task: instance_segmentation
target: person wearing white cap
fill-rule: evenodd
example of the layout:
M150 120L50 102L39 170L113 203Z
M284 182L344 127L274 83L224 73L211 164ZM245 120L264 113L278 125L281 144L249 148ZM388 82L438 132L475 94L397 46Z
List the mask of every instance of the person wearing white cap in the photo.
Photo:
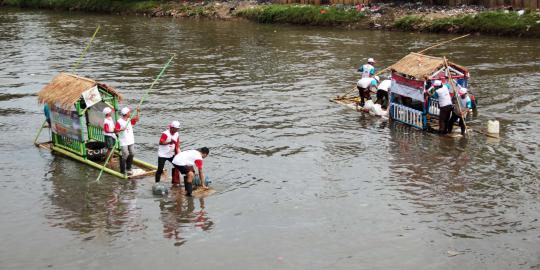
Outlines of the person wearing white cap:
M362 74L362 78L366 78L373 77L375 74L375 69L373 65L375 64L375 60L372 58L368 58L367 63L359 67L358 70Z
M448 88L443 84L441 80L435 80L432 84L435 91L432 97L437 99L439 104L439 133L443 134L447 134L447 126L449 122L451 113L453 107L450 94ZM429 90L428 93L429 95Z
M128 176L132 174L132 164L135 153L134 148L134 139L133 126L138 122L139 118L139 111L137 108L137 113L135 117L131 117L131 110L127 107L121 108L121 118L117 120L115 128L115 132L118 133L118 139L121 149L122 157L120 161L120 172L125 174L127 169Z
M116 143L116 139L117 139L115 132L115 124L113 119L112 118L112 109L109 107L105 107L103 110L103 115L104 113L105 117L103 121L103 131L104 139L107 149L106 157L108 157L110 154ZM107 166L107 164L104 165Z
M161 177L166 161L172 162L174 156L180 152L180 142L179 135L178 131L180 127L180 123L178 121L174 121L169 125L169 129L162 132L159 142L158 149L158 166L157 170L155 174L155 181L156 183L160 182Z
M448 124L447 131L448 133L452 133L453 125L458 119L461 130L461 134L464 136L466 132L466 128L465 126L464 119L469 111L472 110L472 103L470 98L467 94L468 91L467 88L461 88L458 92L460 98L458 99L459 103L459 110L456 105L453 110Z

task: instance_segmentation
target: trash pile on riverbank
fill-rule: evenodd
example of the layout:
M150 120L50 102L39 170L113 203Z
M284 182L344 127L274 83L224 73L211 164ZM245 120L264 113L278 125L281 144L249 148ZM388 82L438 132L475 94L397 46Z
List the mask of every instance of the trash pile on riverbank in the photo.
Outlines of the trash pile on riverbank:
M262 23L282 23L302 25L342 27L352 29L378 29L427 32L452 33L479 33L514 36L540 37L540 12L529 10L491 10L478 6L460 6L456 7L438 6L428 6L418 3L384 3L367 6L361 5L350 6L346 5L319 6L294 4L290 5L283 5L264 3L260 3L256 1L229 1L223 2L217 1L195 2L116 1L98 0L91 1L79 0L0 0L1 5L35 8L59 9L130 14L158 17L164 16L221 19L231 19L242 18Z

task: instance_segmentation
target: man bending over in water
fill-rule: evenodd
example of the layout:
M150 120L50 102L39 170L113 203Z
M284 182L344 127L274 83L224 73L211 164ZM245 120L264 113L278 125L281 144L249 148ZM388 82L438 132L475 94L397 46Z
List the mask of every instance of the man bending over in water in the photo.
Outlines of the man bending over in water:
M184 175L184 184L186 191L186 196L192 196L194 172L194 167L197 166L202 189L208 189L205 182L205 177L203 171L203 161L209 154L209 150L206 146L201 148L196 150L189 150L181 152L175 156L172 162L175 167L179 170L182 175Z

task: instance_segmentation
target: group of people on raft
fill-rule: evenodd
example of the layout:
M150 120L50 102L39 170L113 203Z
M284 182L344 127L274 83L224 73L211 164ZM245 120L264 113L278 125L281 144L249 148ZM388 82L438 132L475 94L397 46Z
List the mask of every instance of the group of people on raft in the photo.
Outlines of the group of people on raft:
M449 85L444 83L440 80L434 80L425 92L426 97L430 96L438 101L439 107L439 134L447 134L451 133L455 122L458 121L460 126L462 135L466 135L466 130L464 118L475 106L474 100L469 97L467 88L458 86L457 95L460 97L453 101L453 94ZM375 104L380 104L382 109L386 109L389 103L388 90L390 89L392 82L390 78L381 81L380 77L375 74L375 60L372 58L368 58L367 63L360 66L357 71L361 73L361 78L357 83L357 87L360 99L359 106L364 107L366 99L371 101L371 93L372 89L376 89L376 99Z
M208 189L204 180L203 165L203 161L209 154L209 149L205 147L193 150L180 151L180 145L181 141L178 133L180 126L179 121L174 121L169 124L167 129L162 132L158 144L158 168L155 177L155 183L160 182L163 171L166 161L171 162L174 167L180 174L184 176L184 185L187 197L192 195L195 171L195 167L197 168L200 180L200 184L203 189ZM136 110L136 115L132 117L131 110L127 107L122 108L120 112L121 117L115 123L112 117L113 110L108 107L103 109L104 118L103 125L103 131L108 156L115 146L118 140L121 151L120 168L121 173L129 175L133 175L132 164L135 153L134 147L135 143L133 130L133 126L139 121L140 111Z

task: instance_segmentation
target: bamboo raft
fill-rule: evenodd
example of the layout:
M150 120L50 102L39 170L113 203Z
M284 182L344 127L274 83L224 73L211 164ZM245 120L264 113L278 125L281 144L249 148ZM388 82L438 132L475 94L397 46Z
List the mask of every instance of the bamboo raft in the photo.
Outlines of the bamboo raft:
M368 114L382 118L388 119L387 114L383 115L379 115L372 113L370 113L370 111L363 108L358 105L358 97L354 97L350 96L346 97L338 97L340 96L333 98L329 99L329 101L342 105L350 109L352 109L358 112L360 112ZM382 111L387 112L387 109Z
M117 90L105 84L90 79L67 73L60 73L38 93L38 101L46 106L51 127L44 121L34 141L36 146L73 159L123 179L129 179L152 175L156 172L157 166L134 158L133 163L136 167L132 174L128 175L123 174L114 166L105 167L103 164L114 164L118 163L99 161L103 159L100 155L105 149L103 129L103 108L109 107L114 109L113 120L119 119L119 103L122 97ZM44 127L50 128L50 136L49 141L40 143L37 142ZM119 157L120 146L115 141L114 156ZM101 145L96 149L92 145ZM103 162L102 164L96 162Z
M144 161L138 159L134 159L133 163L136 167L133 171L133 175L125 175L119 172L116 165L113 161L121 158L118 151L115 151L114 158L108 165L107 167L103 167L103 165L82 157L71 152L63 149L54 145L50 140L49 142L35 143L36 146L42 149L48 150L55 154L71 158L82 163L89 165L95 168L106 172L117 177L127 179L134 179L141 178L145 176L149 176L154 175L157 170L157 167Z

